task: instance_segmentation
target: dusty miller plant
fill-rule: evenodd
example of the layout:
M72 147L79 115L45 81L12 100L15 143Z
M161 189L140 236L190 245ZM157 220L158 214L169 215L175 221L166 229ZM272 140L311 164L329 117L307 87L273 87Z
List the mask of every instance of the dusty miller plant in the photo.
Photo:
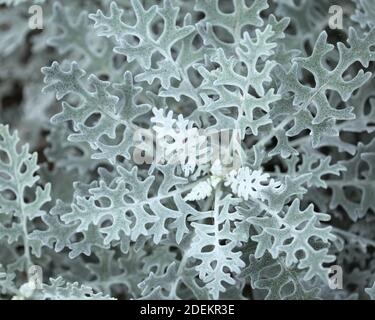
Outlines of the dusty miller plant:
M373 104L375 45L375 4L370 0L342 1L343 29L331 29L329 25L331 1L257 0L168 0L66 1L0 0L0 280L0 297L7 299L375 299L375 200L375 110ZM30 30L28 10L35 3L43 9L43 30ZM342 269L343 287L332 289L330 278L332 265ZM41 271L40 284L32 282L32 268Z

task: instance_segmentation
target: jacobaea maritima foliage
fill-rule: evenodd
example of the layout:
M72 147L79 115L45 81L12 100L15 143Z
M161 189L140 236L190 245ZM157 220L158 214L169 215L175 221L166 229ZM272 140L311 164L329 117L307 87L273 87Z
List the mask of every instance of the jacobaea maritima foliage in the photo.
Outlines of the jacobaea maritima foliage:
M339 9L332 0L115 0L75 1L29 0L0 0L0 298L8 299L375 299L375 106L374 102L375 4L372 0L340 1ZM42 14L42 29L30 27L30 7L38 4ZM334 29L330 23L333 14L341 14Z

